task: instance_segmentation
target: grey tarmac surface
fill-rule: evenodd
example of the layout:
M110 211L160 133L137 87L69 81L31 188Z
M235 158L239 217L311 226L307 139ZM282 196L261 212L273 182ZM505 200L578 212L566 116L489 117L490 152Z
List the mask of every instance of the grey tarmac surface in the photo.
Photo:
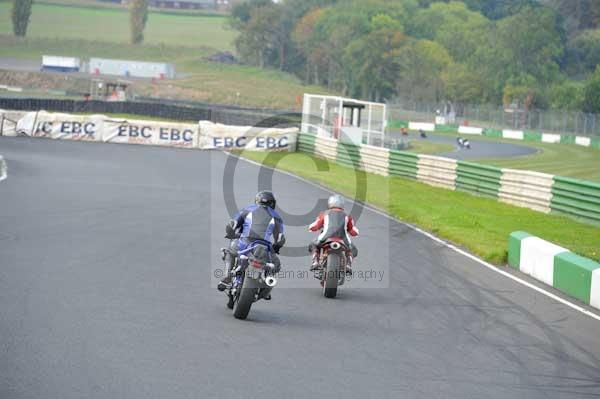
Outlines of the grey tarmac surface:
M222 184L227 155L221 153L120 145L65 142L38 139L0 138L0 151L8 162L9 176L0 186L0 399L31 398L250 398L587 398L600 396L600 323L553 300L500 275L406 227L366 209L357 220L362 235L355 241L361 251L355 267L387 272L388 288L366 288L357 280L342 288L337 300L326 300L316 288L286 288L286 280L274 292L273 301L254 304L248 321L235 320L225 306L225 296L210 286L212 269L221 263L215 249L222 245L223 225L228 216L223 199ZM281 208L290 213L309 212L316 198L326 198L327 192L286 175L275 173L273 181ZM240 161L235 172L237 202L249 202L257 188L258 167ZM289 246L301 246L311 238L304 226L289 226ZM308 257L282 257L286 270L306 270ZM292 224L301 224L303 218L290 218ZM306 282L306 286L317 287L316 280Z
M467 135L459 135L470 140L471 144L471 149L460 148L455 141L457 136L441 135L437 135L434 133L427 133L427 139L421 139L418 134L410 133L408 138L412 141L426 140L455 146L453 151L441 153L436 155L460 160L464 160L488 158L506 158L530 155L536 153L538 149L524 145L501 142L497 142L478 139L477 136ZM396 138L402 137L399 132L395 131L391 133L391 137Z

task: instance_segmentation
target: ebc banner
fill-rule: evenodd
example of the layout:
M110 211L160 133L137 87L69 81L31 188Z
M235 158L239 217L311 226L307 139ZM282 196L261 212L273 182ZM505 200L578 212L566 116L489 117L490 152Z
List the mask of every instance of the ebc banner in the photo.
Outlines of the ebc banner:
M232 126L217 124L206 121L200 121L199 126L200 135L199 140L199 148L204 149L239 150L264 151L295 151L298 129L296 128L279 129L277 128L266 128L242 126Z
M105 120L104 127L103 141L107 142L118 143L155 145L184 148L196 148L198 140L198 129L196 125L149 121L133 120L129 121L123 120Z
M74 115L58 113L49 113L45 111L31 112L26 114L18 121L16 131L18 134L36 137L83 141L100 141L102 138L103 122L106 117L102 115Z

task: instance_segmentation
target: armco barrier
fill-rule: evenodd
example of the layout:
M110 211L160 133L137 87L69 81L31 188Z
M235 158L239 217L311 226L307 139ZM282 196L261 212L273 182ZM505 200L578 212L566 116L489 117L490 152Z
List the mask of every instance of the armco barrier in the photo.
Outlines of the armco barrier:
M384 148L364 145L360 147L360 157L363 169L367 172L387 176L389 175L389 164L390 150Z
M416 179L418 167L418 155L411 153L394 150L389 150L389 163L388 174L391 176L400 176L409 178Z
M452 189L455 188L456 177L457 161L453 159L437 157L425 155L419 155L417 175L417 180L436 186Z
M514 232L509 236L508 251L509 266L527 274L587 304L600 309L600 264L575 254L563 248L524 232Z
M554 183L552 187L552 198L550 206L553 212L590 220L596 222L600 222L600 184L569 178L554 176Z
M362 165L361 160L360 146L338 142L337 151L336 162L344 166L363 169L361 166Z
M503 169L501 179L501 186L499 192L499 201L522 207L525 207L546 213L550 213L550 205L552 194L553 176L546 174L519 170Z
M502 138L503 133L501 130L489 128L483 130L483 135L488 137L501 138Z
M303 134L298 136L298 141L297 150L300 152L306 153L310 155L314 155L315 151L315 136L313 135L309 135Z
M542 134L538 132L526 131L524 133L524 138L523 136L524 141L539 142L541 142Z
M338 142L335 140L316 136L315 138L314 155L318 157L324 158L331 161L337 161L337 148Z
M456 181L456 189L483 196L498 199L498 194L500 189L501 183L502 170L498 168L490 166L476 164L458 160L456 172L457 176Z

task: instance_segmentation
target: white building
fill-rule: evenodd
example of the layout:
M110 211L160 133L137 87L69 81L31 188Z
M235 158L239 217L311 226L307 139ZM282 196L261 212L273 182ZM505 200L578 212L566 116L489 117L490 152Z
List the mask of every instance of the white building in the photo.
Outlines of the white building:
M89 73L95 75L109 75L131 77L166 79L171 79L175 77L175 69L172 64L126 60L121 60L97 58L91 58L89 64Z

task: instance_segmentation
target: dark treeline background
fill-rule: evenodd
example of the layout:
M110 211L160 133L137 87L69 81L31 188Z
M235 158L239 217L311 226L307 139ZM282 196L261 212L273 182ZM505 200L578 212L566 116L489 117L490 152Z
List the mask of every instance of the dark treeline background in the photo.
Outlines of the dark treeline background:
M448 100L467 103L515 104L522 108L581 110L587 112L600 112L600 0L475 0L453 1L429 0L285 0L274 3L270 0L251 0L234 6L230 23L240 34L236 42L238 52L245 62L264 68L276 68L294 73L309 83L323 85L346 95L381 101L399 96L426 101Z

